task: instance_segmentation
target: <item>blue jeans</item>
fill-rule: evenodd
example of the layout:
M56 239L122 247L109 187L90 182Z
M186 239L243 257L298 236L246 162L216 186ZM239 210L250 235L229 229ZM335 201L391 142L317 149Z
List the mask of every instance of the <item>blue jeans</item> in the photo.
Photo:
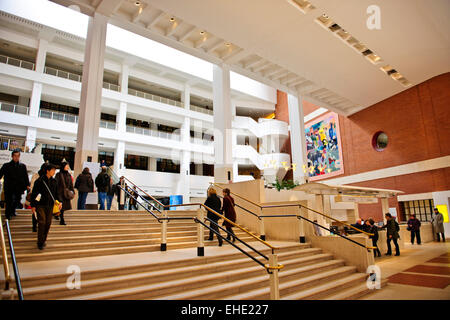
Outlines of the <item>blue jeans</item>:
M107 210L110 210L111 208L111 206L114 195L107 195L106 202L107 200Z
M88 193L86 192L79 192L78 199L77 209L80 210L85 210L85 206Z
M100 205L99 211L100 210L105 210L105 203L107 195L106 192L98 192L98 198Z

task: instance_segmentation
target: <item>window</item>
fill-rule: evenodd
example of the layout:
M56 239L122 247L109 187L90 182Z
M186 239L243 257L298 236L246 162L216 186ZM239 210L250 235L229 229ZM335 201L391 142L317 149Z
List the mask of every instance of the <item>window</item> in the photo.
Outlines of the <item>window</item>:
M74 167L75 149L70 147L61 146L44 144L42 146L42 153L44 160L49 162L49 163L53 164L59 168L60 164L65 159L69 164L72 170Z
M110 152L100 151L98 153L98 161L100 164L103 160L107 166L112 166L114 162L114 152Z
M377 151L382 151L387 147L388 143L388 138L387 134L381 131L375 133L372 139L372 144L373 148Z
M51 110L54 111L69 114L78 115L79 113L79 109L74 107L58 104L45 101L41 101L40 106L41 109Z
M148 157L135 155L126 154L125 157L125 167L128 169L144 170L148 170Z
M415 214L416 218L421 221L431 221L433 209L434 207L434 203L433 199L428 199L424 200L405 201L400 203L403 208L405 215L405 221L409 220L411 214Z
M163 172L180 173L180 166L179 164L175 164L172 160L168 159L164 159L158 158L157 161L157 171L159 172Z

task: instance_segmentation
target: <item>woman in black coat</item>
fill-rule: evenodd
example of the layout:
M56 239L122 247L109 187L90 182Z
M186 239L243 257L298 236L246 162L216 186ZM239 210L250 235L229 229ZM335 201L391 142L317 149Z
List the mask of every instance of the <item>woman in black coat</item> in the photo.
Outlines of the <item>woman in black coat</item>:
M216 190L212 188L211 187L208 191L208 197L205 202L204 205L220 214L221 207L221 203L220 199L217 195ZM210 211L207 212L207 218L211 219L210 226L210 231L208 240L212 242L214 234L213 230L220 234L218 225L218 221L220 217ZM223 241L221 236L216 235L217 237L219 242L219 246L222 246Z
M79 174L76 180L75 184L75 188L78 189L78 202L77 209L80 210L84 210L85 208L86 200L88 193L93 192L94 192L94 182L91 174L88 167L84 168L81 174Z
M60 217L55 216L56 220L60 219L60 225L66 225L64 218L64 211L72 209L71 202L72 199L67 198L64 189L66 188L74 194L74 190L73 181L72 177L69 171L71 166L66 162L61 163L60 171L56 174L55 178L57 182L59 199L62 199L62 208L60 212Z

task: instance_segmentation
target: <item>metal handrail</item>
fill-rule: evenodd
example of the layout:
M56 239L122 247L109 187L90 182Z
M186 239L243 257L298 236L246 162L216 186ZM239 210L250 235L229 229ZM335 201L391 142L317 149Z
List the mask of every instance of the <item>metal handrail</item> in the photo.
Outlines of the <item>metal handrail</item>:
M35 68L35 64L31 62L24 60L18 59L11 57L3 55L0 55L0 62L18 67L23 68L30 70L34 70ZM13 61L17 61L19 63L9 63ZM25 66L28 65L28 67ZM31 68L29 67L30 65L31 67Z
M323 216L341 224L349 227L361 233L363 233L369 236L373 236L373 234L369 233L368 233L353 226L344 222L327 215L316 210L310 208L306 206L299 204L295 204L273 205L269 205L261 206L261 205L243 197L235 193L230 190L230 193L260 208L261 209L269 208L282 207L302 207L313 212ZM224 189L225 188L219 185L220 184L210 182L210 184L218 187L222 189ZM265 216L260 216L263 217Z
M5 225L9 244L11 256L16 285L17 292L19 300L24 300L20 276L17 264L11 233L9 224L9 220L6 220ZM10 275L8 260L6 252L6 245L3 232L3 223L0 217L1 238L2 253L3 259L3 263L5 266L5 290L9 290L11 279L11 273Z
M182 108L183 104L179 101L163 97L149 93L130 88L128 88L128 94L149 100L155 101Z

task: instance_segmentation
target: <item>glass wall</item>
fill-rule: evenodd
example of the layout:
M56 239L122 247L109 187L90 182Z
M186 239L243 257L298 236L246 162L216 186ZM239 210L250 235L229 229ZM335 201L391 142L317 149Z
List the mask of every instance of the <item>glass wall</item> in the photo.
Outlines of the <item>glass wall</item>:
M136 155L126 154L125 156L124 163L126 168L129 169L144 170L148 170L148 158L149 157Z
M55 145L43 144L42 147L42 153L44 160L49 162L49 163L53 164L59 168L60 164L65 159L70 165L71 169L75 169L74 168L75 148L68 147Z
M427 199L425 200L421 200L407 201L399 202L400 211L404 212L405 221L409 220L411 214L415 214L416 218L421 221L431 221L434 205L433 199Z

